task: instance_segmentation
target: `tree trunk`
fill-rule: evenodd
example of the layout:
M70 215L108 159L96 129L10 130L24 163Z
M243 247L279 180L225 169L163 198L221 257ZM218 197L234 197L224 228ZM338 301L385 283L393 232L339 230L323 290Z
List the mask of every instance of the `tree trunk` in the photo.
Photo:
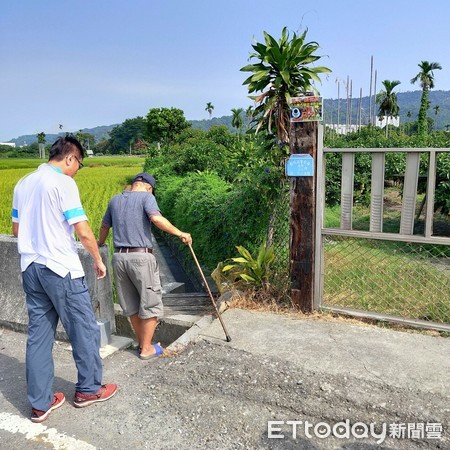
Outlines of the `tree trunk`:
M422 94L420 107L418 117L418 136L420 141L424 145L427 137L428 131L427 117L428 95L428 89L424 88Z
M315 194L315 176L307 177L290 177L290 262L291 284L291 296L293 304L303 312L312 312L314 305L314 254ZM305 122L303 123L291 123L290 132L290 154L310 154L313 158L315 167L317 146L317 122Z

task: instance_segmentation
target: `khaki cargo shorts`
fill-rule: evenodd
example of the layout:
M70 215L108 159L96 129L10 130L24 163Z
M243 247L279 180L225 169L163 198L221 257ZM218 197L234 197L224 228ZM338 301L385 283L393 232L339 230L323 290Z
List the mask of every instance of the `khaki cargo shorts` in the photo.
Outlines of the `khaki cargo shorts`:
M116 292L118 300L126 317L136 314L142 319L146 319L154 317L162 317L163 313L162 292L158 264L154 255L150 253L114 253L112 260Z

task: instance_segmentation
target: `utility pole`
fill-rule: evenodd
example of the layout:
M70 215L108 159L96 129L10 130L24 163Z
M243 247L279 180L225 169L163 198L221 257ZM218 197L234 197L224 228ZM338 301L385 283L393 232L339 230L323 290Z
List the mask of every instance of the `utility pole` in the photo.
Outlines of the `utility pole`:
M362 110L361 112L362 106L362 88L360 88L359 102L358 109L358 130L359 132L361 128L362 118Z
M340 81L338 81L338 97L337 114L337 130L336 128L337 133L339 133L340 119Z
M377 75L377 70L375 70L374 85L374 91L373 110L373 115L372 113L373 120L373 124L375 127L376 121L376 93Z
M371 56L371 60L370 79L369 100L369 124L372 125L372 89L373 65L373 56Z
M349 104L349 125L350 123L349 132L353 131L352 130L352 96L353 98L352 89L352 80L350 80L350 87Z
M349 76L347 76L346 91L346 123L345 134L348 134L349 130L349 86Z
M295 122L290 124L289 138L290 142L290 151L292 155L298 154L309 155L313 158L313 176L289 176L290 188L290 262L291 284L291 297L293 304L303 312L308 313L314 310L314 277L315 217L315 187L316 159L318 132L317 122Z

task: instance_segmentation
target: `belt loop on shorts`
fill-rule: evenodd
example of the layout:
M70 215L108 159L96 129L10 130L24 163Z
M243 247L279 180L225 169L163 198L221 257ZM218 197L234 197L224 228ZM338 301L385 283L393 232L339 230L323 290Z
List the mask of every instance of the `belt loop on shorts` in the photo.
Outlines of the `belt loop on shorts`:
M130 247L122 247L117 249L116 248L115 252L120 253L131 253L135 252L144 253L153 253L153 249L151 248Z

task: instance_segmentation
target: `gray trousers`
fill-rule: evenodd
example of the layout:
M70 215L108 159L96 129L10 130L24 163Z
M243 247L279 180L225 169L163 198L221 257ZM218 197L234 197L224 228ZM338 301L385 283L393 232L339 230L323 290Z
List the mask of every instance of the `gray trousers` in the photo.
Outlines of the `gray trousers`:
M33 263L23 272L23 287L25 292L29 319L26 358L26 371L28 398L33 408L44 411L48 410L53 399L54 364L52 352L57 325L60 319L71 343L73 355L78 372L78 381L76 385L76 391L86 393L96 393L101 386L102 374L102 363L99 353L100 331L93 312L90 296L84 278L71 279L70 274L63 278L41 264Z
M112 261L115 283L116 294L125 316L128 317L137 313L140 319L145 319L163 316L162 289L160 280L159 267L156 259L154 255L150 253L114 253Z

